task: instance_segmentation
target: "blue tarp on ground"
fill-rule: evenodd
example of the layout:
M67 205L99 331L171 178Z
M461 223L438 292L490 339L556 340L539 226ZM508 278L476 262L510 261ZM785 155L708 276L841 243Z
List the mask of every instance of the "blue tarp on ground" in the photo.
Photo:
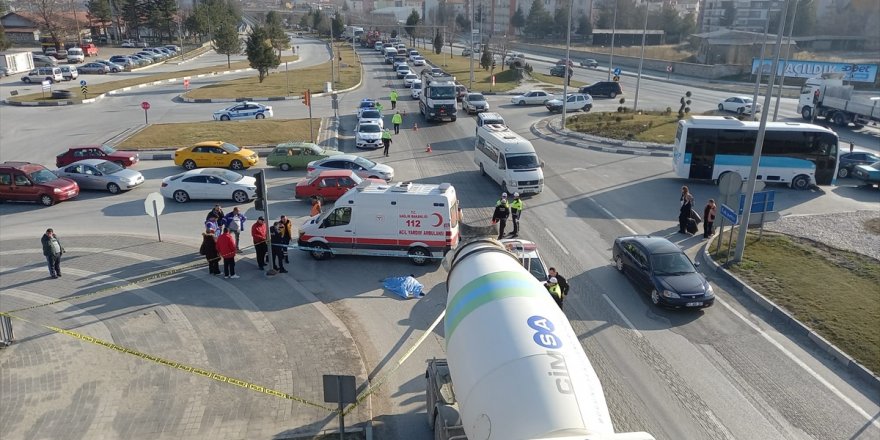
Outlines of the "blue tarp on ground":
M392 292L405 299L424 296L423 290L423 285L411 276L403 276L399 277L390 277L383 280L384 288Z

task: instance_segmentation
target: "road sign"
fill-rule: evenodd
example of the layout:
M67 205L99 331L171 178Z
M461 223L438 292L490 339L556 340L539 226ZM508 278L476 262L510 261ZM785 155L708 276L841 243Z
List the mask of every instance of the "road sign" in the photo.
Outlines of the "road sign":
M673 70L673 66L671 65L667 65L666 68L666 72L672 72Z
M183 83L185 90L188 90L190 85L190 79L188 78L184 78Z
M620 76L622 72L621 68L617 67L619 68L614 68L613 72L611 73L616 76Z
M616 82L619 81L620 77L616 75L614 76L613 76L612 80Z
M161 215L164 209L165 205L165 201L159 192L151 192L146 198L144 203L145 207L145 211L148 216L154 217L157 215Z
M42 91L46 91L51 89L51 82L47 80L45 80L41 82L41 87Z
M86 80L81 80L80 83L81 86L86 86L87 84Z
M720 213L722 217L723 217L735 225L738 221L738 214L726 205L722 204L720 206Z
M141 105L142 109L147 110L151 109L150 108L150 103L145 101L141 103Z
M740 193L742 189L743 179L739 173L735 172L726 172L719 179L718 185L720 194L723 196L727 196Z
M759 192L755 192L753 196L751 213L755 213L770 212L774 211L775 191L771 191ZM745 194L740 194L739 207L738 213L742 215L744 211L745 198Z

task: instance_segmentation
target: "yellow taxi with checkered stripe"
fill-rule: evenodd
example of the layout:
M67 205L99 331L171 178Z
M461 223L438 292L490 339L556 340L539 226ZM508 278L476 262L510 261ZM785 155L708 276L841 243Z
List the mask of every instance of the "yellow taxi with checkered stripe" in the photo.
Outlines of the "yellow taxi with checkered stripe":
M177 149L174 154L174 163L189 170L204 167L217 167L238 170L246 169L256 165L259 161L256 152L222 141L208 141L198 143L192 146Z

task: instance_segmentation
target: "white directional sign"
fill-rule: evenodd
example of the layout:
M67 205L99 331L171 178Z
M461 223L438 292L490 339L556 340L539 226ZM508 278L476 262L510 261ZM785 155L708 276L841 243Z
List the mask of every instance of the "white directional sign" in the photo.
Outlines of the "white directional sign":
M148 195L145 200L145 211L148 216L154 217L157 215L161 215L164 209L165 205L164 196L163 198L159 192L153 192Z

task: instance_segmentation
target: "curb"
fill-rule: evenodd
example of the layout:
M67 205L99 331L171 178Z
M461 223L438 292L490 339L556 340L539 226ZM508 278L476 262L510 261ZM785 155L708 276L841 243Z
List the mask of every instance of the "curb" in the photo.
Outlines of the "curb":
M619 142L600 137L583 135L579 136L573 135L567 133L561 134L554 130L550 121L553 117L548 117L535 123L530 127L530 131L537 136L550 141L560 144L607 153L656 157L672 157L671 147L667 146L637 146L623 141Z
M769 299L764 296L738 277L721 266L710 257L708 249L710 243L704 243L699 253L701 258L715 275L738 287L741 292L773 317L779 319L794 329L796 334L805 336L815 344L820 349L832 357L838 362L843 365L847 372L862 380L880 387L880 378L833 344Z
M140 160L173 160L173 153L176 148L171 148L167 150L128 150L122 149L119 151L130 151L138 153ZM255 151L259 157L267 157L272 150L274 149L275 145L268 145L264 146L241 146L241 148L245 148ZM145 127L141 127L140 129L147 128Z

